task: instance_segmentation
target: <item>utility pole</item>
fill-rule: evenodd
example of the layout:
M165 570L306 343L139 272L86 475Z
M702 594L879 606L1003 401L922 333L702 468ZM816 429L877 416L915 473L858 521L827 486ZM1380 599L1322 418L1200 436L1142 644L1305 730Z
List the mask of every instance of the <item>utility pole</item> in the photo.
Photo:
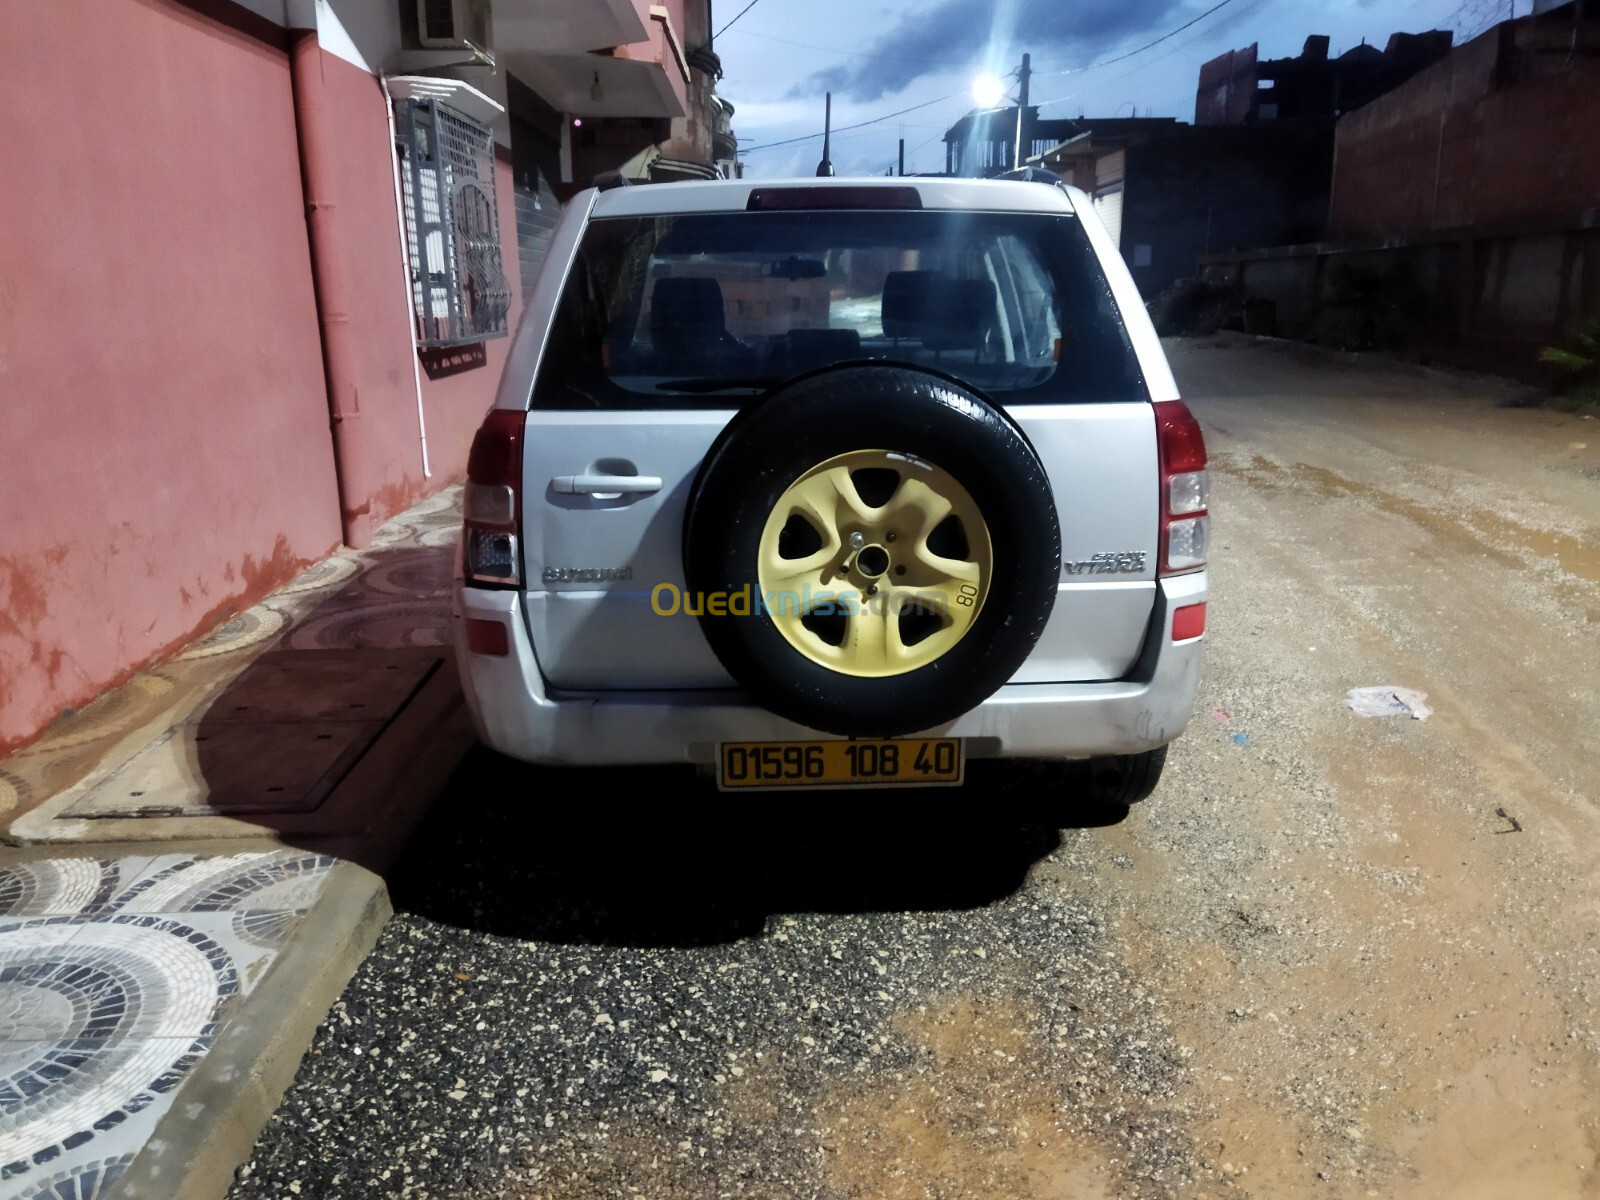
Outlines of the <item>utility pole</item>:
M817 167L815 174L819 177L829 177L834 176L835 172L830 159L831 117L831 91L825 94L825 123L824 144L822 158Z
M905 140L902 136L898 143L898 176L905 176Z
M1020 86L1014 150L1013 170L1021 168L1021 146L1023 134L1024 114L1029 104L1029 85L1031 73L1031 54L1025 53L1022 58L1022 62L1019 74Z

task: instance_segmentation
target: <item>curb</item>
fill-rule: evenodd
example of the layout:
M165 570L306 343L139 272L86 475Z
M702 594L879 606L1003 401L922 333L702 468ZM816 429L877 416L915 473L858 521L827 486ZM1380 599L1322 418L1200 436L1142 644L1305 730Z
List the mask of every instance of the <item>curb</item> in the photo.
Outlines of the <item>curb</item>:
M301 930L280 953L252 997L186 1079L176 1101L109 1193L106 1200L220 1200L231 1188L238 1166L249 1158L261 1131L279 1106L318 1027L377 940L393 910L382 878L347 861L334 867L313 909L302 919Z

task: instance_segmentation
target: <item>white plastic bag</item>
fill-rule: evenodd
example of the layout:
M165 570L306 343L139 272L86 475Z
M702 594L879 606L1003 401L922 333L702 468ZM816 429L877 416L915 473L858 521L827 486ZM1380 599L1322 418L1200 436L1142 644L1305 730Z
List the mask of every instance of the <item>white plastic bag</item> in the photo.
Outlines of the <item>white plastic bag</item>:
M1348 691L1346 703L1361 717L1379 717L1409 715L1418 720L1426 720L1433 710L1425 703L1426 694L1415 690L1389 685L1353 688Z

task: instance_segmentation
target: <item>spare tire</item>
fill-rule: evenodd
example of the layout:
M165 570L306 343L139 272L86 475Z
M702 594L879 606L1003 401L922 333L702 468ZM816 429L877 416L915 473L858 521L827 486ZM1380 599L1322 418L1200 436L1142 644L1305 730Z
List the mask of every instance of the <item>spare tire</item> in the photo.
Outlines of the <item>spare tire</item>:
M1010 678L1032 651L1049 617L1059 581L1060 536L1055 505L1045 469L1020 429L1000 410L953 380L910 368L854 364L828 370L783 385L730 421L701 466L688 503L684 537L685 576L690 593L701 601L700 627L723 666L763 707L799 723L837 735L888 737L926 730L952 720L980 703Z

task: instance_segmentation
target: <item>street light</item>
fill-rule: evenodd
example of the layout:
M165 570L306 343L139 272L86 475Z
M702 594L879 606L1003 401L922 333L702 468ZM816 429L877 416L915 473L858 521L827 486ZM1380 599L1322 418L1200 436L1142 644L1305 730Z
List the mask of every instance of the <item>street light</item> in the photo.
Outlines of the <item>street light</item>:
M998 106L1004 96L1006 88L1004 82L992 74L984 73L975 78L971 87L971 93L975 103L979 109L992 109Z
M986 72L976 77L971 85L971 94L978 108L983 115L998 109L1006 98L1007 84L994 75ZM1031 72L1030 54L1023 54L1021 67L1017 75L1020 85L1016 105L1016 122L1013 146L1013 170L1020 169L1022 158L1023 115L1029 101L1029 83Z
M986 118L998 109L1005 98L1006 83L994 75L986 72L975 77L971 85L971 95L976 107L971 115L973 123L971 127L972 131L976 131L976 119L981 116Z

